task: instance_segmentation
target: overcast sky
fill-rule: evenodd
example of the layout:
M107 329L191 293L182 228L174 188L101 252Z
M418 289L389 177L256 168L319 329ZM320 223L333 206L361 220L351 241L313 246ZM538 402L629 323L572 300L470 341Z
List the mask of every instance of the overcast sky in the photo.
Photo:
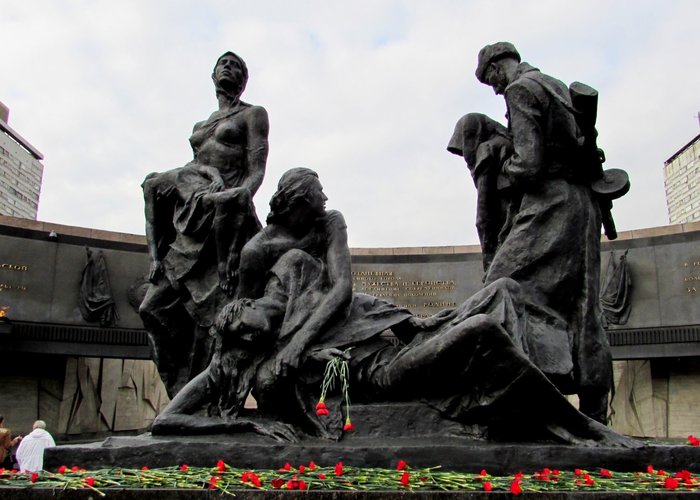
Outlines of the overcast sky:
M194 123L207 118L217 105L210 75L217 57L229 49L241 55L249 66L250 78L243 100L266 107L270 118L270 151L265 180L254 201L262 221L280 175L293 166L307 166L318 171L331 207L342 211L348 223L351 247L459 245L479 242L474 229L475 190L463 160L445 151L457 118L468 112L483 112L505 123L503 99L473 77L480 47L504 39L514 43L526 61L567 83L579 80L599 89L598 144L606 150L608 167L626 168L632 180L632 192L615 204L614 213L619 231L668 224L663 185L663 162L699 133L700 79L700 1L506 1L477 0L385 1L233 1L116 1L0 0L0 100L10 107L10 125L46 156L39 220L143 235L143 205L140 184L146 174L184 165L192 156L188 140Z

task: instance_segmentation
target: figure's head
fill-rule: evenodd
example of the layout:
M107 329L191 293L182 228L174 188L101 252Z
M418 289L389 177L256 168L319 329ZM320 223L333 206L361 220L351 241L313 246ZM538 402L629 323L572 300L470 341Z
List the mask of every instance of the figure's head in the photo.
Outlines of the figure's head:
M234 300L223 307L215 322L215 327L218 332L225 335L227 331L235 333L237 337L247 341L261 341L269 337L273 330L273 325L282 313L282 308L279 303L267 297L263 297L256 300L246 298Z
M475 168L476 158L476 151L480 144L489 140L495 136L500 136L508 139L508 132L506 127L485 115L480 113L470 113L460 118L455 127L453 135L447 148L449 152L463 157L471 169Z
M44 429L46 428L46 424L45 421L41 420L36 420L33 425L33 429Z
M514 46L509 42L497 42L497 43L483 47L478 54L478 61L477 68L475 73L478 80L483 83L492 87L495 93L500 95L504 93L506 87L511 81L512 68L522 61L520 55Z
M241 57L232 52L228 51L218 58L212 73L212 77L218 94L222 93L234 98L238 98L243 92L247 83L248 77L248 70L246 65Z
M298 167L289 170L282 176L278 184L278 188L270 202L270 212L267 218L268 224L281 222L284 217L293 211L303 209L307 210L309 215L317 218L325 214L325 203L327 199L317 173L309 168Z

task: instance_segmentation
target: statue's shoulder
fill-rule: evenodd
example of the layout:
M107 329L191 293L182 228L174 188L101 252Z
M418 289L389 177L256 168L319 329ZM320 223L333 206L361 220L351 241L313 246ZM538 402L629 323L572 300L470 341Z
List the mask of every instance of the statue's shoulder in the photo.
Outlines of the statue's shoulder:
M325 217L324 215L323 220L328 231L341 230L345 230L347 227L344 217L340 211L331 209L327 211Z
M243 109L242 110L243 113L254 116L263 116L267 117L267 111L263 106L251 104L246 102L240 101L240 105Z

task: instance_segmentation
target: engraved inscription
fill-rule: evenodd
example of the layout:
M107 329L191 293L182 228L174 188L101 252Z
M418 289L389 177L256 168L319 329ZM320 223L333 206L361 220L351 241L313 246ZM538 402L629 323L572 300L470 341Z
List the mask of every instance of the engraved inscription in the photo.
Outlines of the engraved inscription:
M456 307L457 303L452 295L456 288L457 284L455 280L436 279L415 279L399 276L393 271L352 271L353 292L364 293L393 302L398 306L411 310L426 309L437 311L447 308ZM431 314L417 314L417 316L427 317Z
M22 264L0 263L0 271L21 272L25 272L29 270L29 266ZM19 285L11 283L5 282L0 282L0 292L7 291L18 291L22 292L27 291L27 287L23 285ZM11 276L8 274L4 274L4 272L2 276Z

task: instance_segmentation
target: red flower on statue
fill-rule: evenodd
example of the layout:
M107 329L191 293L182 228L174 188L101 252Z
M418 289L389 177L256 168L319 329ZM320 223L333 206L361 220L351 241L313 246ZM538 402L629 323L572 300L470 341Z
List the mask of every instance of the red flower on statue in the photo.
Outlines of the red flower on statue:
M348 418L347 416L343 429L345 432L349 432L354 431L354 426L350 420L349 416Z
M396 470L400 471L406 469L407 465L407 463L403 460L399 460L396 466Z
M317 415L321 416L325 416L329 414L329 411L323 399L322 399L317 403L316 407L316 411Z

